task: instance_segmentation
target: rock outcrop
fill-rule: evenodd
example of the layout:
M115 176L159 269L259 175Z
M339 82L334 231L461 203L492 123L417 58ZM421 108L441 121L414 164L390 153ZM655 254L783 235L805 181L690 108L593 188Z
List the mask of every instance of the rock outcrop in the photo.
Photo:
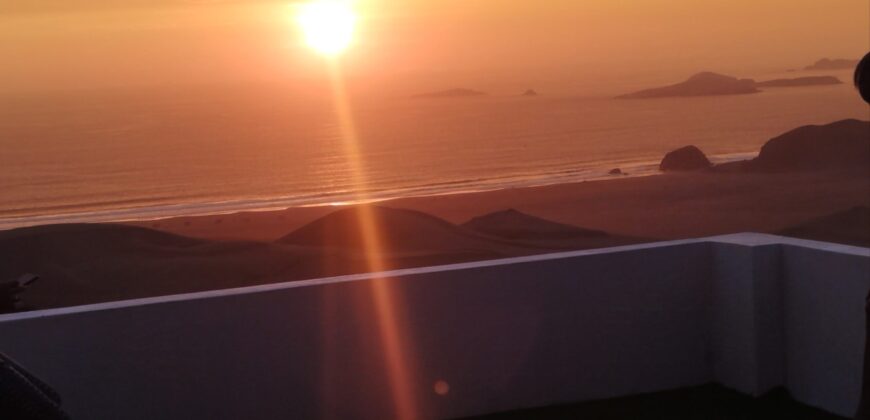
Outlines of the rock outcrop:
M821 126L815 125L804 126L790 131L770 140L762 147L758 157L745 163L744 167L749 171L825 170L864 167L870 168L870 122L852 119L848 119Z
M660 170L665 171L696 171L710 168L712 164L703 152L695 146L690 145L670 152L665 156L660 164Z

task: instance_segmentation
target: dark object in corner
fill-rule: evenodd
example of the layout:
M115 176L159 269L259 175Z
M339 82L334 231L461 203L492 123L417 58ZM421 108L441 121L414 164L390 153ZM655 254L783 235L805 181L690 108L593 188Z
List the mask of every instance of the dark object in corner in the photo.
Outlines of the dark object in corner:
M60 420L69 418L63 411L61 407L61 399L58 393L23 368L5 355L0 352L0 418L22 420Z
M863 57L856 67L854 78L854 83L864 101L870 104L870 52Z
M665 171L693 171L705 169L709 169L712 164L702 151L695 146L690 145L670 152L664 157L660 165L660 170Z
M13 281L0 282L0 314L7 313L16 312L22 309L20 306L20 294L24 292L25 288L40 278L38 276L31 274L26 274Z

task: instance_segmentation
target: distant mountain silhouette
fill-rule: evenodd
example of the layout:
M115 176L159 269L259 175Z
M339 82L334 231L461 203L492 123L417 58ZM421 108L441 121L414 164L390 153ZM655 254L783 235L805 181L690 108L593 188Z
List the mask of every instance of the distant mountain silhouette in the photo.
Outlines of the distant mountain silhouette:
M414 98L456 98L473 97L486 96L486 93L469 89L461 88L455 88L457 89L452 89L440 91L425 93L412 96Z
M532 89L528 89L521 95L523 96L530 97L534 97L539 95L538 92Z
M745 163L745 168L749 170L776 171L789 170L825 170L851 168L864 166L870 169L870 122L851 119L847 119L824 125L808 125L792 130L770 140L762 147L758 157Z
M777 79L759 82L755 85L759 87L795 87L821 85L831 85L842 84L842 81L836 77L832 76L812 76L808 77L803 77L788 79Z
M687 97L744 94L759 93L755 81L751 79L742 79L710 72L703 72L694 75L684 82L662 87L643 90L616 97L620 99L642 99L672 97Z
M859 246L870 247L870 207L860 206L811 220L805 223L775 232L780 235Z
M805 67L804 70L839 70L854 69L860 60L854 59L833 59L823 58L811 65Z

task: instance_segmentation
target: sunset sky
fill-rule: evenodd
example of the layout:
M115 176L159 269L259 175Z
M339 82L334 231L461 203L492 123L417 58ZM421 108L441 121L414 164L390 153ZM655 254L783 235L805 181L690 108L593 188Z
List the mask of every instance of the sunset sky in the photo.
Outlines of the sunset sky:
M870 48L870 4L865 0L557 0L359 0L354 5L360 16L355 45L343 57L345 72L353 80L378 86L389 84L408 90L460 84L475 88L559 82L576 90L620 80L650 81L680 78L705 69L742 76L802 67L821 57L857 58ZM0 91L16 90L169 84L304 80L322 74L322 60L302 45L291 1L145 0L9 0L0 5Z

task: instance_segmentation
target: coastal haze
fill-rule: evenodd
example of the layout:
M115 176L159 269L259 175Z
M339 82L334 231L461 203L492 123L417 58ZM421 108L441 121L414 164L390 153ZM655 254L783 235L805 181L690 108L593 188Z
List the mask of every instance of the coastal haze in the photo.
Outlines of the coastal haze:
M376 199L485 190L606 178L609 170L619 167L631 176L658 173L658 162L666 152L691 143L724 160L752 156L769 138L800 125L825 123L844 118L865 118L866 107L847 84L793 89L777 89L755 95L649 101L624 101L543 93L535 98L496 94L472 98L421 99L363 97L353 102L361 144L360 157L369 182L361 186L355 182L331 103L289 87L186 88L54 93L7 96L0 117L4 133L0 163L0 226L12 227L45 221L135 219L353 201L355 189L364 188Z
M21 306L45 308L406 268L743 232L775 233L862 246L870 246L870 124L867 109L850 82L856 61L869 48L870 6L864 0L812 1L553 1L548 2L327 0L296 2L94 0L86 2L18 2L0 7L0 251L16 263L0 266L0 279L32 273L42 278L22 292Z
M866 117L867 109L848 84L770 89L756 95L632 102L614 101L612 97L646 87L677 82L704 70L760 81L822 74L804 68L822 57L857 57L868 48L868 3L848 0L832 5L816 1L723 2L645 1L622 5L607 1L551 1L543 5L498 1L359 1L353 4L360 16L355 43L341 58L360 144L357 157L346 153L324 61L304 46L292 19L299 2L212 1L117 2L96 0L73 2L21 2L0 6L0 96L0 228L65 221L107 221L347 202L363 189L372 200L601 179L614 167L632 175L653 175L664 152L692 143L720 161L746 158L772 137L797 126ZM417 95L460 88L487 93L473 98L413 98ZM353 177L352 161L358 159L367 175L364 185ZM850 71L841 69L823 72L848 83ZM527 88L540 94L535 98L519 97Z
M311 418L565 418L786 418L829 419L870 409L870 343L864 351L863 401L858 404L865 298L870 282L870 9L868 0L136 0L2 0L0 12L0 327L6 340L0 352L0 418L93 418L114 417Z
M552 0L540 3L514 0L354 0L359 19L353 45L342 57L344 73L356 89L402 95L459 87L490 91L532 88L576 94L611 94L675 80L706 69L741 76L800 68L820 58L858 58L867 50L870 7L864 0L839 0L834 3L811 0L704 0L642 0L633 2ZM327 81L322 62L304 45L293 20L298 1L214 0L168 0L152 1L88 0L66 1L5 1L0 7L0 51L4 64L0 70L0 90L20 90L168 84L275 81L309 85Z

